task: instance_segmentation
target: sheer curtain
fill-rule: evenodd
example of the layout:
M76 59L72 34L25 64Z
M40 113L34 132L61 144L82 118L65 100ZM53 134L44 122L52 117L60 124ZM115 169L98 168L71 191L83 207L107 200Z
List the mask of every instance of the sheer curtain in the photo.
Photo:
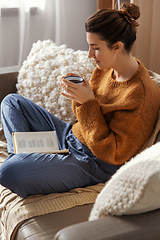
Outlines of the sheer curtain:
M18 65L21 65L22 63L26 58L31 48L32 44L38 40L42 40L49 39L55 41L55 10L56 0L43 0L35 1L35 3L33 6L33 0L20 0L19 3L19 54Z
M147 68L160 74L160 46L159 42L160 36L160 2L159 0L148 1L144 0L131 0L131 1L139 6L141 11L141 16L139 20L140 24L139 28L138 26L137 38L133 51L133 53L138 59L142 61Z
M75 50L81 49L82 50L87 50L88 48L85 37L84 23L85 19L95 12L97 7L96 0L50 0L12 0L12 3L16 1L16 6L11 8L7 6L1 4L0 19L0 67L12 66L17 65L21 65L26 58L31 48L33 43L39 40L45 40L50 39L58 45L65 44ZM10 0L1 0L0 3L2 2L6 3Z

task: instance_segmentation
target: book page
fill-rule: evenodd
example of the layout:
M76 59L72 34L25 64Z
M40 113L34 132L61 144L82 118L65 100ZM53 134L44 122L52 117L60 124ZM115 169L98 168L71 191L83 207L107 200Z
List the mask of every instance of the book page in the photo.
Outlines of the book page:
M55 131L48 131L46 132L17 132L13 133L13 139L15 151L15 153L38 152L44 152L48 153L59 152L63 150L59 150L59 148L57 138Z

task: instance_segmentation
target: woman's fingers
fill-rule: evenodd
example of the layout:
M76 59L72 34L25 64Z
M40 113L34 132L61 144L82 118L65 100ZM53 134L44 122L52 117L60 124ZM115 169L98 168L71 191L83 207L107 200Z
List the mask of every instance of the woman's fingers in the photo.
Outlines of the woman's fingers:
M63 77L62 78L61 86L64 92L61 92L61 96L62 95L72 100L76 101L81 104L82 104L90 100L95 98L94 94L90 86L88 81L87 81L85 77L84 80L82 83L83 84L77 84L72 82L68 80ZM73 73L69 73L65 76L78 76Z
M64 76L62 76L62 78L70 76L76 76L81 77L77 74L73 73L68 73Z

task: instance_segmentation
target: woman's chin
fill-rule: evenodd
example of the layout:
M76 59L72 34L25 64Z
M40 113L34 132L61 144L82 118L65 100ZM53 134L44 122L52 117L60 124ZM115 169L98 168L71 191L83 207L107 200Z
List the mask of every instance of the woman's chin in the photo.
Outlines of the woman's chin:
M110 68L107 68L107 67L100 64L97 64L98 69L101 70L110 70Z
M105 69L101 64L97 64L98 69L100 70L104 70Z

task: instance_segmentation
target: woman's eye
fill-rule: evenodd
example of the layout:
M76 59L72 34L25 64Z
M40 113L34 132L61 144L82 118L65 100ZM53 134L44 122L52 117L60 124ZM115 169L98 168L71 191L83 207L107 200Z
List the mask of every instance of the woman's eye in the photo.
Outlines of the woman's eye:
M98 50L100 48L93 48L93 50Z

